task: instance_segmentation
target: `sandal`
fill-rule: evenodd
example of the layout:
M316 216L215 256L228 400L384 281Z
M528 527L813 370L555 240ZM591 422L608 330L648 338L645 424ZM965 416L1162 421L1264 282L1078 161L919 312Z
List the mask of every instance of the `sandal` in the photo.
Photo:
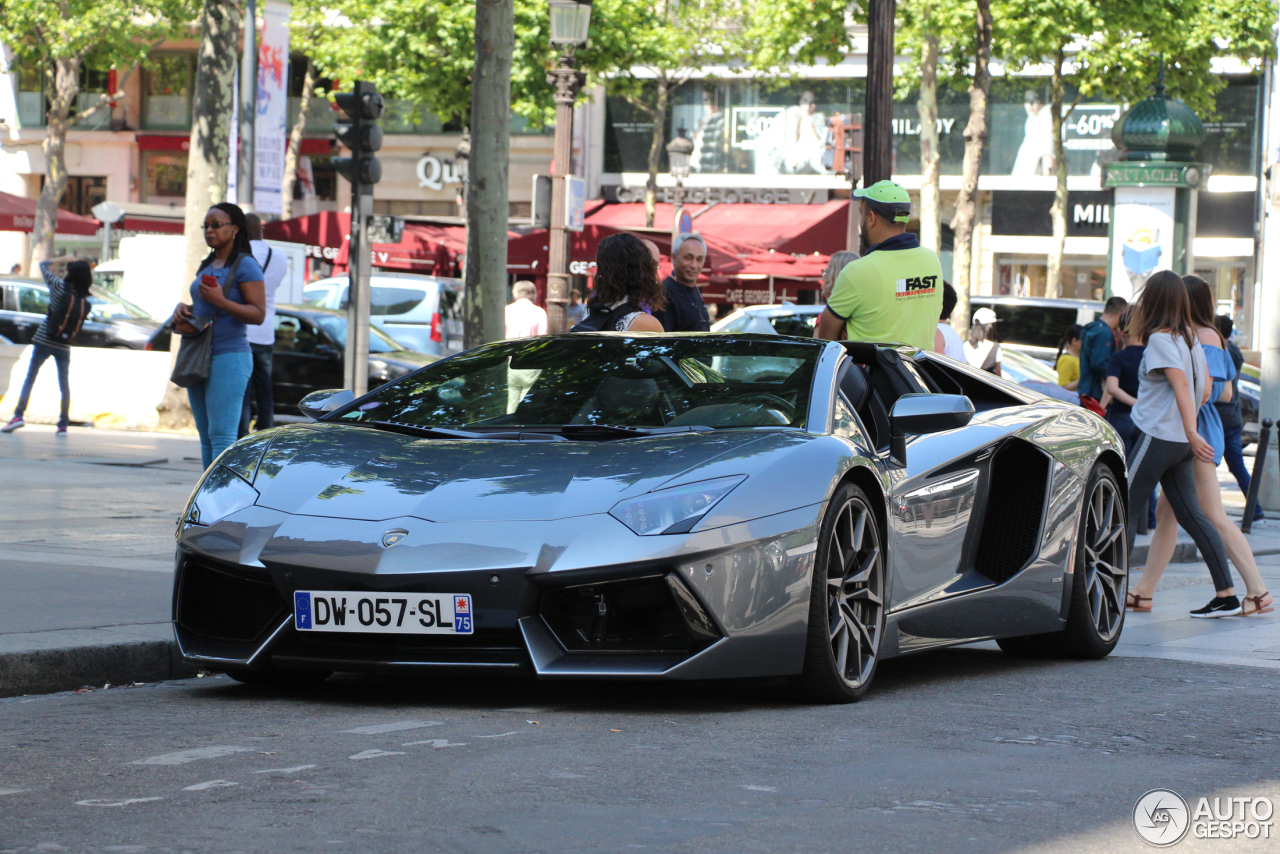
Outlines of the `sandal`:
M1152 597L1144 597L1130 591L1126 595L1126 609L1138 612L1149 612L1153 609L1151 604L1143 605L1142 602L1153 603Z
M1252 616L1273 611L1273 600L1269 593L1264 591L1264 593L1256 596L1249 596L1243 597L1241 603L1242 607L1241 616ZM1249 607L1249 603L1253 604L1252 608Z

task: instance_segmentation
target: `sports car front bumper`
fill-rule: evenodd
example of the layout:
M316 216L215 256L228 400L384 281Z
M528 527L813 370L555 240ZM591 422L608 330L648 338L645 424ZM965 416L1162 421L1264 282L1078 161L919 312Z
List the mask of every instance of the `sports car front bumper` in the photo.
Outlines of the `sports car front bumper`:
M541 677L656 677L691 679L786 675L800 672L806 632L814 551L822 506L816 505L695 534L637 536L611 516L600 514L551 521L435 523L409 517L372 521L297 516L255 505L207 527L188 525L180 530L174 598L174 631L185 658L210 668L299 668L371 672L461 669L533 673ZM470 594L476 630L470 636L339 633L296 630L290 603L296 590ZM399 528L406 535L389 548L382 545L385 532Z

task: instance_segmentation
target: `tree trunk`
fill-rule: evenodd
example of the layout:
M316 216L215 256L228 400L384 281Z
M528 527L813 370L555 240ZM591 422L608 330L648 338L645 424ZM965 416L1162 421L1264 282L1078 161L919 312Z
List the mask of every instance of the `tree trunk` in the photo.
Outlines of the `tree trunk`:
M476 7L475 41L476 57L472 94L467 209L467 250L465 262L465 346L469 347L504 338L507 272L508 178L510 102L510 82L514 44L514 0L478 0ZM569 164L557 164L557 169L566 173Z
M917 104L920 126L921 185L920 196L920 237L922 245L936 253L941 251L941 212L939 178L939 146L937 96L937 72L939 45L939 36L933 32L926 32L921 53L919 98Z
M1068 198L1068 167L1063 139L1064 82L1063 77L1064 49L1059 47L1054 60L1050 102L1053 136L1056 183L1054 200L1051 210L1053 240L1048 258L1045 291L1044 297L1055 298L1062 294L1062 271L1065 245Z
M646 228L654 227L655 219L657 184L656 178L665 141L665 121L669 92L667 81L661 79L657 81L658 90L656 105L651 114L653 119L651 141L648 159L648 175L645 196Z
M42 146L46 167L46 178L37 203L29 270L34 273L40 261L52 258L58 205L67 183L65 152L66 137L71 123L71 110L78 97L81 60L79 55L57 60L53 69L54 93L47 116L47 131Z
M200 33L193 105L193 120L189 144L184 234L187 246L181 298L189 302L187 285L194 279L199 263L209 252L203 238L202 224L209 206L226 200L230 149L230 127L236 93L232 85L235 67L238 63L237 49L241 15L239 4L233 0L205 0L200 17Z
M892 168L892 144L894 41L894 28L895 0L869 0L867 6L868 45L866 93L866 113L864 125L863 158L863 186L867 187L878 181L891 178Z
M989 0L976 0L975 70L972 84L969 88L970 102L970 115L964 132L965 144L961 188L957 198L955 214L951 222L954 235L953 269L952 277L958 298L956 308L952 316L954 325L963 334L969 327L969 300L971 284L972 245L982 153L986 145L988 133L986 118L988 96L991 80L989 67L992 37L992 20Z
M309 106L316 83L315 63L308 56L302 87L299 116L291 129L286 152L282 193L282 206L281 219L293 218L293 196L297 178L297 172L300 148L305 129Z

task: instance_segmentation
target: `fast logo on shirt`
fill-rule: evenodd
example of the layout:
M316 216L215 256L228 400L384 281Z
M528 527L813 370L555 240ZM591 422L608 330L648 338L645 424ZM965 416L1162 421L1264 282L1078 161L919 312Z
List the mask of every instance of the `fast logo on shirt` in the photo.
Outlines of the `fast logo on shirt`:
M895 297L911 297L935 293L938 276L932 276L901 278L896 280Z

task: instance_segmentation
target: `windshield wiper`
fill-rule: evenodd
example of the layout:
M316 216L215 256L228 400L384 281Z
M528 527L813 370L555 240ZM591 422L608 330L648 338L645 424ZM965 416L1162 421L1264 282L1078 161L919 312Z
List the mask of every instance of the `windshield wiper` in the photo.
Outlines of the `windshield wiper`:
M648 428L601 424L578 424L576 425L565 425L555 428L559 432L570 435L613 435L621 437L628 436L646 436L701 432L711 432L714 428L698 425Z
M410 424L405 422L387 421L358 421L349 423L426 438L483 440L530 441L567 441L563 436L529 431L475 431Z

